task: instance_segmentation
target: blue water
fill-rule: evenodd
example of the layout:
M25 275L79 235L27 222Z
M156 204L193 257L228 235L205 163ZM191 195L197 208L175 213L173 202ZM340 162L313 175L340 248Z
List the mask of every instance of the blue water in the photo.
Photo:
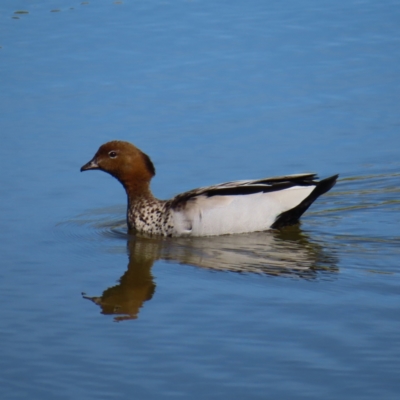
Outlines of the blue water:
M136 397L145 399L176 398L207 399L398 399L400 392L399 248L400 199L400 113L400 9L397 1L249 1L245 2L211 1L8 1L0 3L0 155L1 171L0 291L2 303L0 311L0 398L5 399L100 399ZM129 140L150 155L158 171L151 188L162 199L193 188L225 181L315 171L323 178L339 172L341 178L333 190L319 199L303 217L301 225L280 231L197 239L147 239L127 235L124 220L126 197L118 182L102 172L79 173L79 168L89 160L101 144L112 139Z

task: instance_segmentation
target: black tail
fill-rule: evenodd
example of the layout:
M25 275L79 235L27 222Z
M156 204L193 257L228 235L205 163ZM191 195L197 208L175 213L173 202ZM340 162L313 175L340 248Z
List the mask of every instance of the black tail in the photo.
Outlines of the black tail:
M335 184L338 177L338 174L333 176L316 183L316 186L312 193L306 198L298 205L292 209L284 212L279 215L275 221L271 226L272 229L278 229L290 225L297 223L299 219L302 215L318 197L329 191Z

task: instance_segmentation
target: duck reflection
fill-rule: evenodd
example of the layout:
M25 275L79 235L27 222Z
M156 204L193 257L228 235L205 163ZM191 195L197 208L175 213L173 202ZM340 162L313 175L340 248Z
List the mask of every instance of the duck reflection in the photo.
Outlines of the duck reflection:
M154 278L151 272L151 269L155 260L160 258L153 252L157 251L155 244L151 240L138 238L134 238L128 241L129 257L128 269L119 280L119 284L104 290L103 294L99 297L91 297L83 295L84 298L92 301L96 304L101 307L103 314L110 315L117 315L114 319L116 322L128 319L136 319L144 302L151 299L155 291L156 286L154 282Z
M127 244L129 255L128 269L120 279L118 285L106 289L101 296L97 297L82 296L101 307L102 313L116 315L115 321L137 318L143 303L151 299L155 292L156 287L151 269L156 260L166 260L199 267L217 271L227 271L241 273L255 273L273 276L283 276L306 279L321 279L333 276L338 270L336 266L336 258L320 245L310 240L307 235L302 232L298 226L293 226L280 231L258 232L247 234L211 237L171 238L149 238L137 236L129 237Z

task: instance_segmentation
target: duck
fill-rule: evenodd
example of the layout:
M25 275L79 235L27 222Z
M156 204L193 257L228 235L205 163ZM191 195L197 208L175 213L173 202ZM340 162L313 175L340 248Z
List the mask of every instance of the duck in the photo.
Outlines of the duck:
M150 236L210 236L247 233L281 228L298 223L301 216L317 198L327 192L335 185L338 174L319 181L315 173L307 173L250 180L233 181L195 189L179 194L169 200L159 200L152 194L150 183L156 172L154 165L149 156L129 142L116 140L102 144L91 160L81 167L80 171L101 170L116 178L123 186L127 195L127 212L126 216L129 232Z

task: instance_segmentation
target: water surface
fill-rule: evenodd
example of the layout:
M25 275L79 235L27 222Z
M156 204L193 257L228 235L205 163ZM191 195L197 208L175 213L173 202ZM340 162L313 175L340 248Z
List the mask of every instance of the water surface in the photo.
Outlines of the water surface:
M124 2L26 1L3 1L0 6L0 116L2 181L0 203L2 212L0 290L3 306L0 312L2 347L0 363L0 394L3 399L137 398L250 399L280 398L301 399L397 399L400 391L399 251L399 174L400 12L396 1L281 2L169 1ZM187 189L226 181L314 171L324 177L340 173L339 183L311 207L299 225L281 231L209 238L151 239L127 235L124 219L126 198L121 186L108 175L98 172L79 174L79 168L92 157L100 144L112 139L130 140L152 157L158 171L152 186L157 197L167 198Z

